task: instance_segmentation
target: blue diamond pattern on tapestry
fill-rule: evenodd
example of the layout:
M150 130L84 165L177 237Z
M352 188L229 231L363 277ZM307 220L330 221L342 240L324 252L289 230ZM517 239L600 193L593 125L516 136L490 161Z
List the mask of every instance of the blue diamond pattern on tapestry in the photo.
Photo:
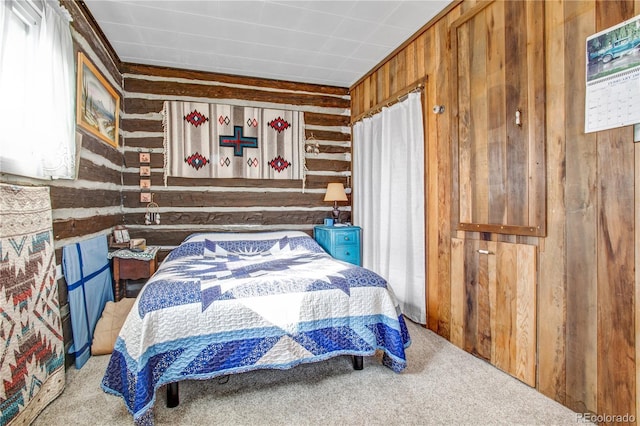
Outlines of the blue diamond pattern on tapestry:
M184 120L197 127L203 124L207 121L208 121L208 118L196 110L195 110L184 116Z
M197 170L198 170L208 164L209 160L197 152L184 159L185 163L186 163Z
M279 133L285 130L290 127L290 123L284 120L280 117L277 118L268 123L268 125Z
M281 172L291 165L291 163L285 160L280 156L278 156L272 160L268 163L272 168L280 173Z
M234 156L243 156L243 148L258 148L258 139L255 137L248 137L243 135L243 127L239 126L234 126L234 136L224 135L220 135L220 146L229 147L234 147Z

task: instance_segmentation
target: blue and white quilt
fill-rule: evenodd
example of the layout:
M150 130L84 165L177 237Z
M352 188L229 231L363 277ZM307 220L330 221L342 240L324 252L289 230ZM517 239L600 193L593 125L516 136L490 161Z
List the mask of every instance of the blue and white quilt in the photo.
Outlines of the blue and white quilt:
M319 361L340 355L372 356L376 350L383 350L383 363L397 373L406 367L405 349L410 343L408 332L394 295L384 279L367 269L333 259L309 235L296 231L248 234L210 233L192 235L168 255L155 274L143 288L121 330L102 382L105 391L122 397L137 424L153 424L153 406L157 389L163 385L188 379L208 379L218 376L258 369L286 369L302 363Z

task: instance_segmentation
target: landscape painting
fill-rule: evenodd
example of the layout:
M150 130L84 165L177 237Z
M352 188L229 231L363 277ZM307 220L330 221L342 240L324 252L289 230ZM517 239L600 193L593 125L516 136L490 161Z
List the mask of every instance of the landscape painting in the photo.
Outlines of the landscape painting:
M78 58L77 93L77 122L80 126L107 143L118 148L118 126L120 97L113 88L83 53L79 51Z

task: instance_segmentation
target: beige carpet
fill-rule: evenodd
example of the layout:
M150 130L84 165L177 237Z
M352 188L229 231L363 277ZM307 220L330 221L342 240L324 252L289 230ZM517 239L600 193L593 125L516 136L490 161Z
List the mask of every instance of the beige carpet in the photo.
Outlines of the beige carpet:
M364 370L354 371L349 357L338 357L324 362L302 365L290 370L255 371L232 376L227 380L191 381L180 384L180 405L172 409L166 408L164 387L159 391L154 410L157 425L434 425L520 424L535 425L575 425L578 421L578 415L485 362L470 355L422 327L408 323L412 344L407 351L409 367L399 375L382 366L379 358L365 359ZM72 367L67 373L67 386L63 394L36 418L34 425L72 424L81 425L131 425L133 421L122 400L101 390L100 383L108 361L108 355L91 358L80 371Z

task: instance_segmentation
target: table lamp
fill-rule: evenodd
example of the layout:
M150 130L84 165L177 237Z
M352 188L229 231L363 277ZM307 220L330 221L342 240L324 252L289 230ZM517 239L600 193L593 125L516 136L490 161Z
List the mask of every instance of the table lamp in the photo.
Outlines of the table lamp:
M348 201L347 195L346 195L344 187L342 183L328 183L324 201L330 201L334 202L334 207L332 213L335 224L339 222L339 216L340 212L338 208L338 201Z

